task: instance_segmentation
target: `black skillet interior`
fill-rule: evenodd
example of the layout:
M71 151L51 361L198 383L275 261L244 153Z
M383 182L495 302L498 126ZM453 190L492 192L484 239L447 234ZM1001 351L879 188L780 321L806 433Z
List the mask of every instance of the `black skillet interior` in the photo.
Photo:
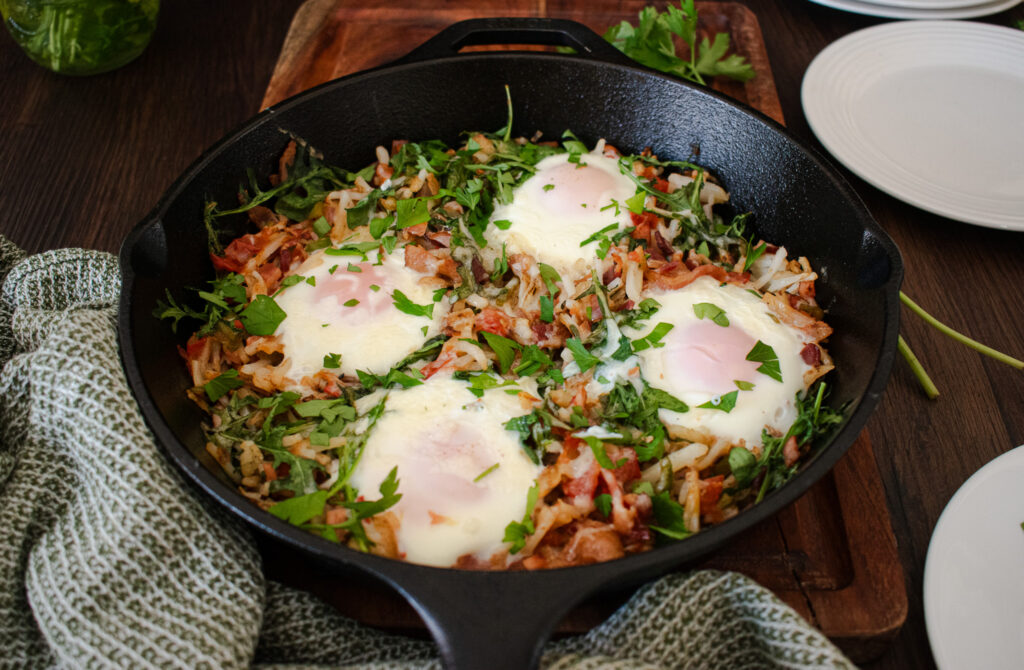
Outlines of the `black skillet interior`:
M268 109L208 151L173 185L152 215L130 234L120 251L124 280L119 329L122 360L143 413L158 441L193 483L256 527L327 562L365 569L401 591L424 617L450 668L520 668L535 664L551 629L571 606L598 589L636 583L700 557L790 503L831 467L858 435L884 387L895 351L901 261L897 249L834 169L767 118L713 93L622 62L624 58L583 26L569 22L501 19L458 23L400 62L326 84ZM514 103L514 133L557 139L567 127L589 144L602 137L626 152L651 146L661 158L693 159L715 173L731 193L734 210L755 212L755 231L766 240L785 245L791 256L806 255L820 273L819 298L835 331L829 347L838 367L830 376L831 405L848 403L847 420L790 483L738 517L683 541L637 556L598 565L535 573L476 573L417 566L361 554L296 529L249 504L205 454L199 412L184 396L189 382L175 347L185 338L150 315L167 288L178 300L189 300L185 287L198 287L213 276L201 213L206 200L231 203L248 167L263 177L272 173L290 133L311 143L333 164L358 168L375 160L374 147L397 138L420 140L440 138L452 143L467 129L494 130L506 124L506 83ZM475 43L553 43L574 46L581 55L501 52L453 55L462 44Z

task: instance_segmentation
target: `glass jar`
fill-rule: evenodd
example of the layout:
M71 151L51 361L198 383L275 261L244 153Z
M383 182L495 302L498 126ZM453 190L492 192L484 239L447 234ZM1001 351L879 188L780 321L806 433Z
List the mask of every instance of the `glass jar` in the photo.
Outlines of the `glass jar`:
M74 75L86 75L104 72L123 66L141 54L149 42L157 20L159 0L0 0L0 12L9 31L28 56L38 63L58 73Z

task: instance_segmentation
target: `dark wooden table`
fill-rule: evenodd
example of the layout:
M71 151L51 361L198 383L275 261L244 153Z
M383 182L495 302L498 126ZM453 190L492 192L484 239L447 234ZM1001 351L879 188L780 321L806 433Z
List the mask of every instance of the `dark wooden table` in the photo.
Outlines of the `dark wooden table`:
M301 0L224 1L176 0L166 3L153 42L140 59L119 71L91 78L67 78L52 74L29 61L5 32L0 39L0 232L31 253L71 245L116 251L126 232L152 208L166 187L202 150L251 115L261 100L291 18ZM937 401L926 400L906 365L898 361L881 405L868 423L907 580L911 611L901 635L873 668L912 668L933 666L925 630L921 593L925 554L934 523L956 488L983 464L1024 441L1024 375L953 343L907 313L901 329L943 393ZM846 172L852 184L902 250L906 267L905 291L945 323L1019 357L1024 357L1024 234L978 228L931 215L886 195ZM884 21L833 10L799 0L747 0L760 20L788 128L819 149L800 107L800 82L811 59L831 42L848 33ZM1006 26L1024 18L1024 5L981 20Z

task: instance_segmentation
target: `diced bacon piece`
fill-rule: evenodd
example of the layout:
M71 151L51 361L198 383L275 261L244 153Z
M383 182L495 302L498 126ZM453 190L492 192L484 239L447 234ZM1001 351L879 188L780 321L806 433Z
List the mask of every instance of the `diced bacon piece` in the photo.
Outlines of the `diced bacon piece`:
M475 316L475 326L476 330L489 332L496 335L507 336L510 331L513 321L512 317L501 310L491 307L486 307Z

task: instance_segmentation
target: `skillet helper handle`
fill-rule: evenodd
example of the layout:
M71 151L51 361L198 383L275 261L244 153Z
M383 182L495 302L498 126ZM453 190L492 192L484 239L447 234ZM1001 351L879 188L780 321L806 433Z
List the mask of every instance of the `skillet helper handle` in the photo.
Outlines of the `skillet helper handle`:
M602 575L577 573L568 578L559 570L528 572L495 573L483 571L448 570L433 574L429 579L393 579L392 584L398 588L420 614L438 645L444 666L448 670L528 670L538 667L544 646L557 624L573 606L600 587Z
M615 64L637 66L634 62L585 25L571 20L538 18L488 18L484 19L471 19L452 24L396 62L403 64L456 56L461 48L468 46L525 44L569 47L575 49L577 55Z

